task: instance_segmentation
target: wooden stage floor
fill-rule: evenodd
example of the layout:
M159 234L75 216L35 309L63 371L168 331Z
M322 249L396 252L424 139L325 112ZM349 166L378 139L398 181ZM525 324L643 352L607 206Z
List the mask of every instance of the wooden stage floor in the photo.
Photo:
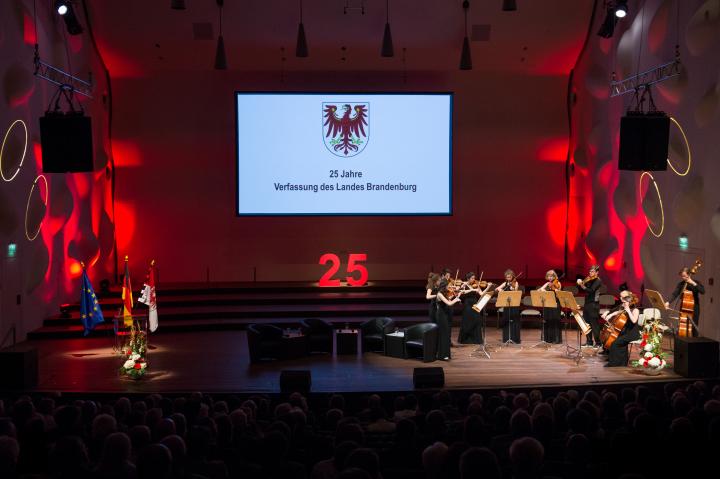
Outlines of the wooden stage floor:
M523 331L525 344L495 350L489 359L476 355L476 346L461 346L453 348L451 362L439 361L431 363L387 357L376 353L354 356L315 355L302 359L250 365L244 331L213 331L198 333L177 333L159 334L152 337L149 361L151 368L143 380L135 381L118 376L121 359L112 353L112 337L93 338L34 340L27 343L39 349L39 391L85 392L94 393L165 393L197 391L221 393L279 392L279 372L284 369L308 369L312 371L312 392L359 392L412 390L412 372L415 367L440 366L445 369L445 384L447 389L485 389L543 387L584 386L676 380L683 379L668 368L655 377L632 368L604 368L604 361L589 350L579 365L564 356L565 346L557 345L547 350L530 347L537 342L538 329ZM498 345L500 330L488 329L488 345Z

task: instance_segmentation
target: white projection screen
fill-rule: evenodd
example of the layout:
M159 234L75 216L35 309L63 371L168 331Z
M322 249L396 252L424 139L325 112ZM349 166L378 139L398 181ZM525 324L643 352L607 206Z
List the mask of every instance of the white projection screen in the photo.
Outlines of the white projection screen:
M452 211L452 93L292 93L236 92L237 176L236 215L450 215Z

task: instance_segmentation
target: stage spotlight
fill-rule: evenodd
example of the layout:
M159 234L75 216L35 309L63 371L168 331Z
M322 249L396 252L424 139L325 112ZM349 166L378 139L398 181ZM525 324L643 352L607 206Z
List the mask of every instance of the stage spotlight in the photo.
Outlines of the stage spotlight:
M216 48L216 52L215 56L214 67L217 70L227 70L227 60L224 43L222 23L222 16L224 4L224 0L215 0L219 8L219 34L217 43Z
M386 23L383 38L381 50L381 57L394 57L394 51L391 30L389 22L389 0L386 0Z
M59 15L64 15L67 13L68 9L67 3L63 1L60 1L56 2L56 9Z
M624 18L627 14L627 1L625 0L621 0L619 1L618 1L615 7L615 16L619 18Z
M296 44L296 57L305 58L309 56L309 52L307 42L304 26L302 12L303 3L302 0L300 2L300 21L298 27L297 39Z
M61 0L56 0L54 5L58 14L61 15L66 25L66 28L69 34L74 35L78 35L82 33L83 29L78 20L73 7L69 1Z
M503 0L502 11L516 11L517 9L517 4L516 0Z

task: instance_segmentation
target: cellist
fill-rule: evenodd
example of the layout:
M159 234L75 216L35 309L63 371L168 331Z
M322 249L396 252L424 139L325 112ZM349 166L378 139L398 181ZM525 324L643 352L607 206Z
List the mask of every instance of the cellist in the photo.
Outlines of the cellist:
M624 328L620 334L610 346L608 353L608 361L604 367L614 367L627 366L629 359L628 346L631 342L640 338L638 322L640 312L635 303L637 299L634 294L629 291L625 290L620 293L621 306L616 310L603 316L606 321L611 321L612 318L620 314L627 314L627 319Z
M700 314L699 294L705 294L705 288L700 282L693 279L690 272L690 268L685 267L679 273L681 280L677 285L668 302L665 303L666 308L670 308L670 303L673 303L682 293L685 290L692 292L694 303L693 320L696 326L699 326ZM698 336L697 328L693 327L692 332L693 336Z

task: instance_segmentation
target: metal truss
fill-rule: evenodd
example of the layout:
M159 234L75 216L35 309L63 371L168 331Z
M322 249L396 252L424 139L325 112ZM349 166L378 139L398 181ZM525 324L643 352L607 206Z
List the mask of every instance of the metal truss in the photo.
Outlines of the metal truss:
M34 75L62 88L87 97L92 99L92 78L90 73L87 81L81 79L42 61L36 53L34 60L35 68Z
M610 85L610 97L620 96L629 93L634 93L639 90L648 87L653 84L661 82L680 74L682 66L679 58L672 61L655 67L643 72L619 81L612 81Z

